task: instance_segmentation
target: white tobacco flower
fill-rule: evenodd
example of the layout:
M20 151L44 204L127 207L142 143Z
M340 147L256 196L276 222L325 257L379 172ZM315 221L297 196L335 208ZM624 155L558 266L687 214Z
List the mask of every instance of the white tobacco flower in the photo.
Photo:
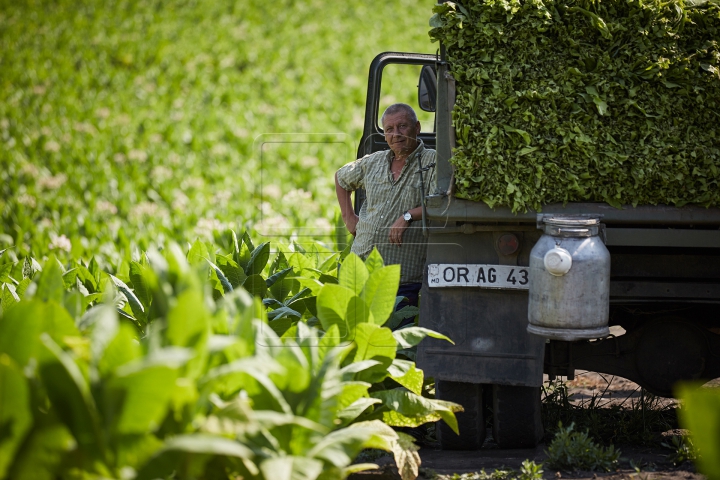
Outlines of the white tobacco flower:
M279 199L282 195L282 190L278 185L272 184L264 186L262 190L262 194L263 198L268 199Z
M22 205L32 208L36 208L36 198L33 196L26 193L23 193L17 197L17 202Z
M172 178L173 174L172 170L164 166L160 165L153 168L151 172L151 176L153 180L157 183L161 183L166 181Z
M167 156L167 161L170 165L177 166L181 164L181 157L176 152L172 152Z
M160 216L160 207L156 203L152 202L145 201L137 204L131 209L129 216L134 219L137 219L145 217L153 217Z
M197 236L212 240L214 231L220 231L224 230L224 226L222 222L214 218L203 218L199 219L194 229L194 232Z
M211 149L211 154L215 156L223 156L227 154L230 150L228 146L223 143L219 143L214 145Z
M204 188L205 184L204 179L197 177L190 177L183 180L181 186L184 189L200 189Z
M275 230L286 229L290 227L290 222L284 217L280 215L275 215L271 216L264 216L260 222L255 225L255 229L259 232L263 232L270 233Z
M220 190L214 194L213 199L213 205L224 205L228 203L232 197L232 192L228 190Z
M326 218L322 217L317 217L314 221L314 227L317 229L325 230L329 230L333 228L331 224Z
M309 156L304 156L299 162L302 168L309 169L319 166L319 161L317 157Z
M133 160L139 162L139 163L143 163L147 160L148 156L147 152L140 150L139 150L134 149L129 151L127 156L129 160Z
M63 250L67 252L70 252L72 248L71 242L66 235L63 234L59 236L55 235L51 235L51 241L49 245L49 249L56 249Z
M54 140L50 140L45 143L43 147L45 151L52 152L58 152L60 149L60 144Z
M177 189L173 191L173 200L171 206L173 210L178 211L184 211L189 203L189 198L181 190Z
M105 200L101 200L97 202L95 208L96 212L101 213L108 213L112 215L117 214L117 207L112 203Z
M312 201L312 193L308 192L303 189L293 189L287 193L284 199L289 205L293 205L302 206L302 205Z
M31 177L37 177L39 174L39 169L34 164L28 163L24 163L20 169L20 173Z
M43 189L50 190L56 190L60 188L67 180L67 176L61 173L54 176L46 177L42 178L38 180L38 186Z

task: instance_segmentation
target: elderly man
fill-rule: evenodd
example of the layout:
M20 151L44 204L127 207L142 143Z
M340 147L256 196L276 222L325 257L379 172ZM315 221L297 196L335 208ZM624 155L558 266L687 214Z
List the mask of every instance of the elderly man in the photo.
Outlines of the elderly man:
M351 251L365 259L375 246L386 264L401 264L401 284L397 295L407 297L410 304L417 305L422 280L427 248L426 240L422 233L421 222L414 223L422 218L422 204L421 176L417 173L420 168L434 165L436 156L435 150L425 148L418 136L421 126L413 109L408 104L396 103L387 108L381 118L384 134L390 150L375 152L341 167L335 174L336 193L346 227L355 237ZM363 187L366 192L366 198L358 216L354 212L350 192ZM433 167L423 172L424 188L426 194L434 191L436 180Z

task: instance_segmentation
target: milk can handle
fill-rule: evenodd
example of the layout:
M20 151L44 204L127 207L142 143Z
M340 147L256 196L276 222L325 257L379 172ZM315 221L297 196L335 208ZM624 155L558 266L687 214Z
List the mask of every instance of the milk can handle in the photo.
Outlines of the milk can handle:
M561 227L557 229L558 233L588 233L590 229L582 228L583 229L575 228L563 228Z

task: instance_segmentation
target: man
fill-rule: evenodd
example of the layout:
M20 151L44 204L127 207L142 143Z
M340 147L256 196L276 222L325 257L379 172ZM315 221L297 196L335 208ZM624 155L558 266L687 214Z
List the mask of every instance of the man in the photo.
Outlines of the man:
M351 251L365 259L375 246L386 264L401 264L401 277L398 295L407 297L410 304L417 306L427 249L426 239L422 233L422 191L418 169L435 164L436 151L425 148L418 136L421 126L413 109L408 104L396 103L387 108L381 118L384 136L391 150L376 152L341 167L335 174L336 193L345 225L355 238ZM364 187L367 197L358 215L354 212L350 192ZM436 182L433 167L422 173L425 194L433 193Z

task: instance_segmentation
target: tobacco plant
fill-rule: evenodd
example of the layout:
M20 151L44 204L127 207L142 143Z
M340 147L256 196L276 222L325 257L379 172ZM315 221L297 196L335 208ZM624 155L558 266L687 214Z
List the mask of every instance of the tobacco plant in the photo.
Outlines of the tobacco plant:
M383 325L394 309L399 267L384 265L376 252L364 263L354 255L346 256L336 278L338 255L330 255L321 271L307 255L277 255L270 266L269 245L254 246L245 234L240 241L230 232L231 253L223 254L198 241L185 252L172 243L161 252L149 250L137 261L123 262L114 275L101 271L95 262L73 262L68 268L52 257L42 264L32 259L2 263L0 333L0 478L187 478L336 479L375 466L351 463L363 448L379 448L393 453L404 480L417 477L420 460L411 437L393 430L390 426L413 426L442 419L457 429L454 413L459 405L422 397L423 374L411 361L398 358L397 352L409 349L426 336L445 337L415 326L393 332ZM270 322L260 297L275 291L273 312L293 310L297 315L276 313ZM297 264L310 261L296 272Z

